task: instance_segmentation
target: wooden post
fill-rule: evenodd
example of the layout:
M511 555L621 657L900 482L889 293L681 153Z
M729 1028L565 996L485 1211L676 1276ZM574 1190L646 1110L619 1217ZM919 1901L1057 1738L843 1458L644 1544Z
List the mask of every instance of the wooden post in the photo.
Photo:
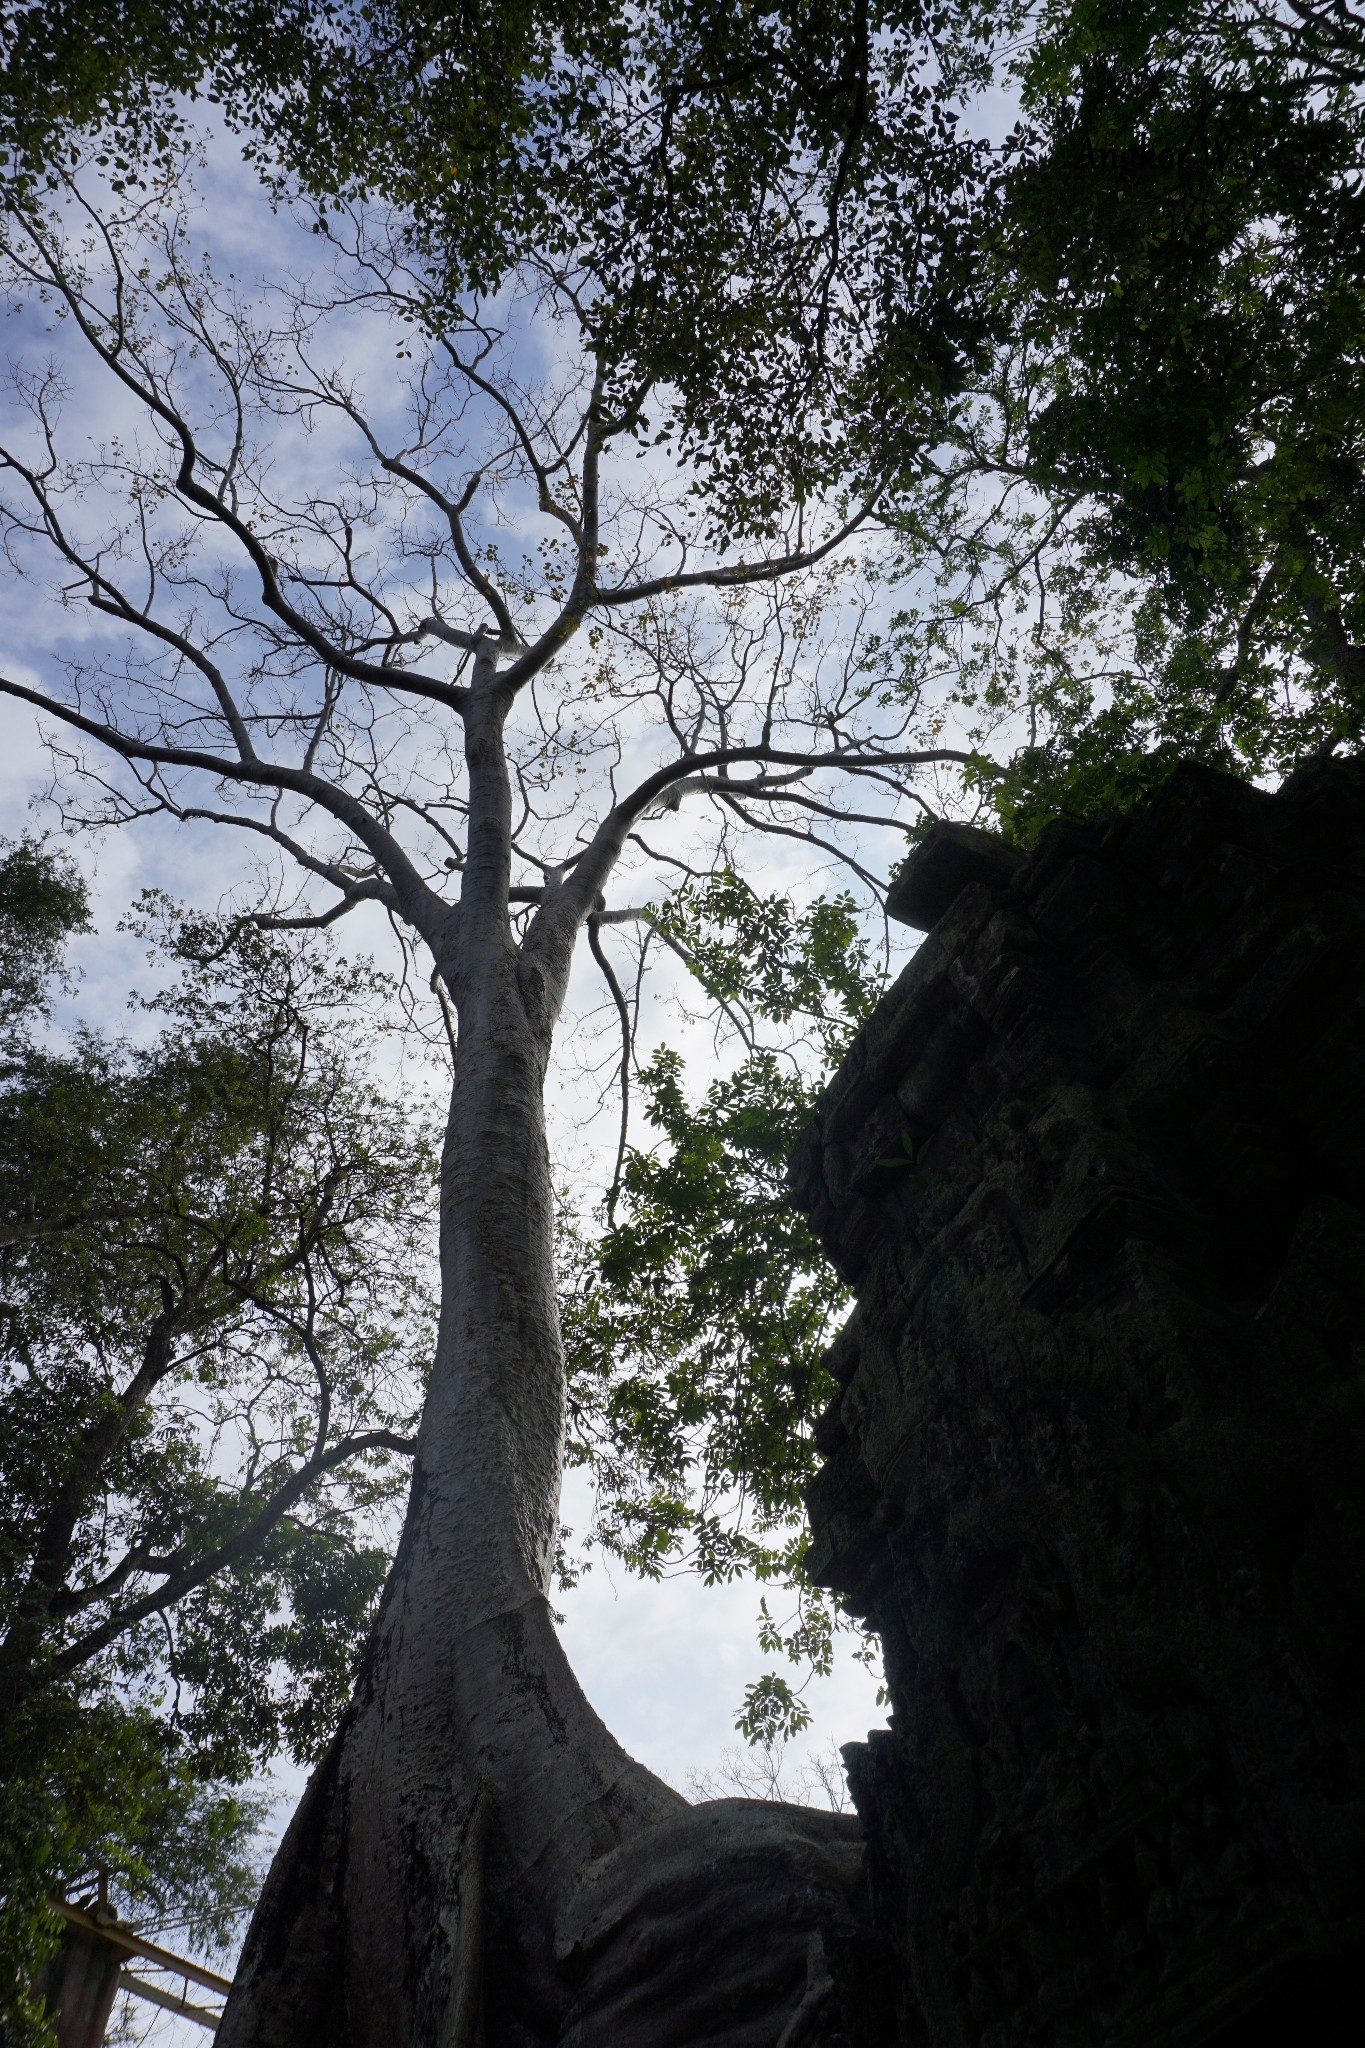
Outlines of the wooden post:
M41 1970L36 1988L54 2015L58 2048L101 2048L117 1991L123 1951L104 1940L97 1925L78 1926L68 1923L63 1930L60 1948Z
M113 1913L105 1900L89 1909L55 1898L49 1902L65 1923L60 1949L39 1974L34 1989L47 2003L55 2022L58 2048L101 2048L113 2004L119 1989L185 2017L207 2030L216 2031L220 2014L162 1986L133 1975L124 1967L132 1959L143 1959L188 1985L193 1982L223 1998L231 1988L231 1980L142 1937Z

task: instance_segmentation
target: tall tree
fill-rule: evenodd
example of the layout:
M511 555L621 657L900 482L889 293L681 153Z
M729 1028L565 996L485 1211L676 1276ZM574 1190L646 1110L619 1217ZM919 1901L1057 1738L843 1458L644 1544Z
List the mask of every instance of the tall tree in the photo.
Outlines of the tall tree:
M65 687L0 686L123 773L92 770L105 818L159 811L199 828L244 831L294 865L308 900L259 914L326 923L369 902L407 933L449 1010L453 1082L441 1176L441 1320L403 1538L343 1725L301 1807L264 1893L223 2030L228 2041L406 2042L460 2007L461 1843L489 1824L490 2022L505 2039L551 2039L565 1993L554 1923L589 1860L676 1810L678 1797L625 1757L589 1707L567 1666L549 1614L566 1406L542 1095L580 936L620 994L608 948L633 931L666 933L679 871L703 881L754 831L876 883L849 834L885 829L894 848L922 774L964 759L933 730L933 707L893 700L876 660L862 666L801 580L874 517L877 494L839 506L812 495L821 470L756 414L749 470L714 421L720 494L701 499L646 422L684 415L615 328L601 270L547 236L492 296L460 292L403 224L340 204L321 226L332 269L251 294L190 255L187 227L164 189L114 203L71 181L45 206L14 204L5 255L24 299L53 306L74 375L105 380L119 436L102 444L69 415L55 374L21 367L15 393L30 411L4 453L10 559L84 594L101 619L101 643L72 643ZM790 262L829 251L802 239L817 171L837 212L839 154L807 162L775 215L773 247ZM900 278L929 334L940 287L931 222ZM862 419L859 357L842 394L830 362L828 418ZM723 187L714 195L715 232L733 249L741 200ZM742 318L730 370L759 354Z

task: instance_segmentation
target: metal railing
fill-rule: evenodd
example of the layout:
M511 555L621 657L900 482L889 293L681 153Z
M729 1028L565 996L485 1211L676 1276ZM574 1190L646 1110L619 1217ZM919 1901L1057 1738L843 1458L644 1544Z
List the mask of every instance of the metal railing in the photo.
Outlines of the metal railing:
M118 1989L188 2019L210 2031L217 2031L222 2012L191 2001L188 1994L191 1983L225 1998L231 1987L231 1980L197 1962L185 1958L141 1936L117 1920L55 1898L49 1904L68 1924L100 1943L120 1959L134 1959L152 1965L172 1980L180 1979L185 1989L180 1995L161 1982L151 1981L120 1967Z

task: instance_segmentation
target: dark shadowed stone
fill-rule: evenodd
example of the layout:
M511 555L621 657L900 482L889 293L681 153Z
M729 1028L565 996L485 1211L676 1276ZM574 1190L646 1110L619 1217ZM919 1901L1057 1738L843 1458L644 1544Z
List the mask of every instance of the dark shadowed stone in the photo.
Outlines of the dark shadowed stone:
M860 1825L857 1818L761 1801L723 1800L697 1806L660 1824L592 1865L559 1929L558 1956L578 1988L559 2048L883 2048L893 2028L887 1947L870 1935Z
M887 895L888 916L922 931L931 929L967 887L980 882L994 887L1007 882L1024 863L1026 855L996 834L957 822L937 821L912 851Z
M999 862L959 833L930 835L903 877L907 911L929 934L832 1079L793 1163L794 1189L859 1297L830 1360L841 1391L818 1430L825 1461L809 1492L816 1574L883 1634L892 1728L845 1752L867 1836L873 1906L897 1959L899 2042L911 2048L1337 2048L1358 2039L1365 1857L1365 766L1358 759L1303 772L1273 797L1206 770L1183 769L1134 815L1055 827L1028 857Z

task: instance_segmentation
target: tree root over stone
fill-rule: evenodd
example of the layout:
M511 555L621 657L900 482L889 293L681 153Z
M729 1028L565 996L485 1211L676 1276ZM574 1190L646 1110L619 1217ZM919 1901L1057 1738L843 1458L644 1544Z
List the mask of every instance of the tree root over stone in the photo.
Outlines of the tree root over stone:
M892 2037L883 1954L870 1931L864 1884L860 1825L856 1818L774 1803L734 1799L701 1804L649 1828L591 1865L561 1920L556 1953L575 1989L556 2048L827 2048L882 2048Z

